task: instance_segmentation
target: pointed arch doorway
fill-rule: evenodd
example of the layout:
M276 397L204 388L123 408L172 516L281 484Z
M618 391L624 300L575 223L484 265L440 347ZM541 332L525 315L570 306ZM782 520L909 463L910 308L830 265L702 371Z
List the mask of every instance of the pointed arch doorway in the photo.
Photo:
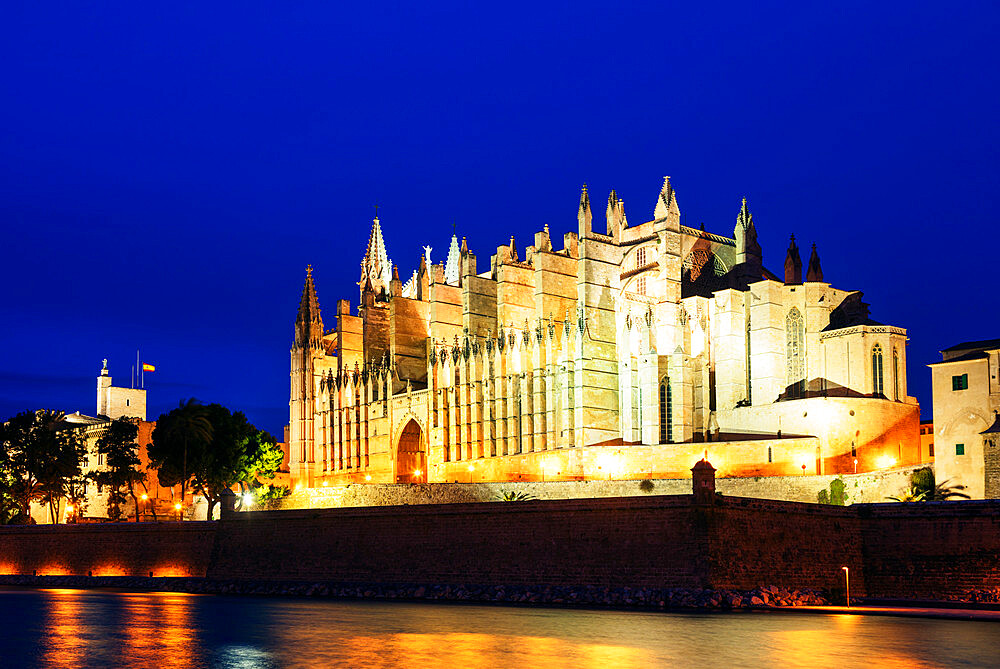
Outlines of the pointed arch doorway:
M397 443L395 468L396 476L396 483L422 483L427 481L427 467L424 436L422 430L415 420L410 419L402 429Z

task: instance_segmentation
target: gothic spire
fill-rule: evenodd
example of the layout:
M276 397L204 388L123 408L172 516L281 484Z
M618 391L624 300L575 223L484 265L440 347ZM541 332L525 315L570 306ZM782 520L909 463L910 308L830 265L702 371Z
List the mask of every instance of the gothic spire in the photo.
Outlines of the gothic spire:
M361 263L361 275L358 284L363 289L369 279L375 292L380 295L384 289L388 294L391 277L391 263L388 256L380 225L380 219L376 216L373 221L366 251Z
M806 281L813 282L821 282L824 280L819 258L815 243L812 246L812 250L808 265L806 277Z
M581 239L589 235L592 228L592 215L587 185L583 184L578 210L578 233Z
M627 221L624 208L624 201L618 197L616 191L612 190L609 195L606 213L607 231L608 235L620 234L621 230L627 227Z
M784 282L787 284L802 284L802 264L798 248L795 243L795 237L792 233L786 256L784 267Z
M737 250L737 263L752 262L760 265L762 261L762 250L757 240L757 232L753 220L752 214L749 210L746 198L743 198L741 208L737 218L734 234Z
M665 176L664 181L657 199L656 205L654 209L654 219L659 220L668 217L672 212L676 214L678 222L680 214L675 193L670 180L670 176Z
M453 233L445 265L445 271L444 275L446 284L455 286L459 285L460 271L460 263L461 253L458 242L457 235Z
M302 345L311 343L316 345L323 332L323 326L320 307L312 275L312 266L308 265L306 269L306 276L296 320L295 337L295 343Z

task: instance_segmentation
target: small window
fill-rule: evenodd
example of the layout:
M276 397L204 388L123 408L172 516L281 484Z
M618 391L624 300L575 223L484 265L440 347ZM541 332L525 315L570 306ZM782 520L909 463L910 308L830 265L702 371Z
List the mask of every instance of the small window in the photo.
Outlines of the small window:
M642 276L637 278L636 285L636 290L641 296L646 294L646 276Z
M929 447L929 455L930 457L934 457L934 444L930 442Z
M637 249L636 254L636 269L645 266L646 262L646 248L645 247Z
M857 457L857 451L856 446L854 442L852 442L852 444L851 453L852 457Z
M956 452L956 456L961 456L965 454L965 451L964 444L956 444L955 448Z
M772 447L769 446L768 449L768 463L772 463Z
M130 399L126 399L126 406L130 406Z
M952 379L952 387L953 391L956 391L968 389L968 374L961 374L963 375L953 376Z

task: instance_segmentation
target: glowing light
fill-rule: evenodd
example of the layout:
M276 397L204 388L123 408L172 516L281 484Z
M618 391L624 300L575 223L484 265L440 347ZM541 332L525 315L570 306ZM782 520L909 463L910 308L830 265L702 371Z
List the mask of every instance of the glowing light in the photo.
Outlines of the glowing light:
M174 508L176 511L180 511L182 509L182 505L180 503L176 503L174 506Z
M371 481L372 479L371 475L369 474L365 476L365 480L367 481Z
M416 478L417 477L421 476L422 472L420 469L416 469L418 470L414 470L413 474Z
M324 480L322 483L323 488L328 486L328 481Z
M144 493L144 494L141 495L140 499L143 501L147 501L148 499L148 495Z
M471 463L468 467L468 471L472 473L475 469L474 465L471 465Z
M72 513L73 511L73 507L71 504L67 504L66 507L66 512L68 513Z
M296 491L300 491L302 489L303 485L301 482L296 484L295 489Z
M877 468L888 468L893 466L896 464L896 460L892 457L888 455L884 455L877 458L876 463Z
M253 502L253 494L250 492L248 492L243 494L242 499L243 497L243 503L246 504L252 504Z

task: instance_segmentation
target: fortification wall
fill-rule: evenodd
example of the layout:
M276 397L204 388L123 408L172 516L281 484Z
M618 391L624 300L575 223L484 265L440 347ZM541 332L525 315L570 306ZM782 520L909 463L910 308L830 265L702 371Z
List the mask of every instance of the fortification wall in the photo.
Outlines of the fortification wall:
M256 508L266 510L318 509L327 508L485 502L499 500L504 492L522 492L538 500L619 497L638 497L652 495L685 495L691 492L691 478L646 479L653 487L644 491L640 486L644 480L606 480L538 482L526 481L495 483L438 483L417 485L403 484L353 484L301 489L280 500L269 500ZM819 491L826 490L837 475L799 476L720 478L716 479L716 490L724 495L812 503L816 502ZM909 476L918 465L861 474L842 475L849 503L884 502L888 496L897 494L909 485Z
M463 504L236 513L232 519L211 523L121 524L0 528L0 574L206 576L217 579L443 585L540 585L728 588L746 590L763 585L841 589L844 565L851 569L852 592L860 596L957 599L974 590L1000 589L1000 502L860 505L841 507L730 497L719 498L714 505L698 506L686 495L604 499L546 500L515 503Z
M203 576L207 574L215 537L216 523L185 522L181 523L121 523L23 526L7 526L0 528L0 574L127 576Z
M888 503L861 507L858 512L862 522L865 579L871 596L908 598L955 599L975 590L1000 588L1000 503L993 501L958 501L914 504Z

